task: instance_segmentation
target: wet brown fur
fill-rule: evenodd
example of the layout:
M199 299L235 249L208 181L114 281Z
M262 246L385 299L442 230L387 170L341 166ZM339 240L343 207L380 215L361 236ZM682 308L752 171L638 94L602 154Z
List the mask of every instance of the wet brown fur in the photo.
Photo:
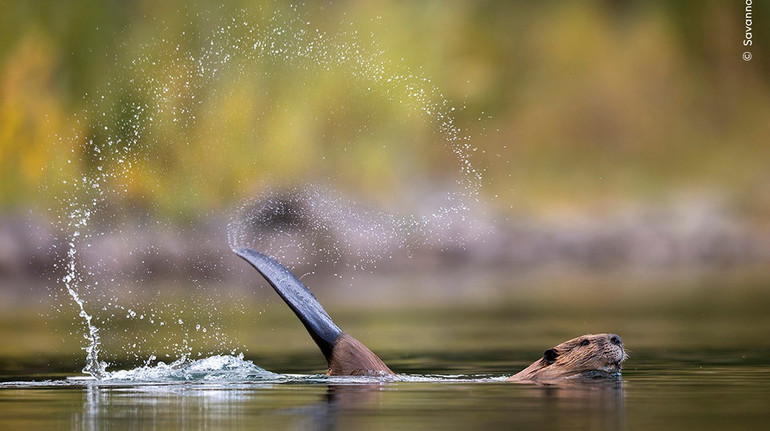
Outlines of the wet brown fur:
M546 351L541 359L533 363L525 369L508 379L509 381L528 382L548 382L564 379L584 377L610 377L619 376L621 369L621 364L627 357L619 336L612 334L602 334L592 335L588 334L566 341Z
M380 358L356 339L344 332L342 332L335 342L331 355L328 359L329 367L327 375L369 375L374 376L391 375L395 374L384 363Z
M609 378L618 377L622 369L621 364L627 357L620 337L614 334L588 334L564 342L546 351L543 357L512 377L508 381L546 383L567 379L604 377ZM380 358L360 342L348 334L343 332L335 342L331 355L328 360L329 366L327 375L383 376L395 374Z

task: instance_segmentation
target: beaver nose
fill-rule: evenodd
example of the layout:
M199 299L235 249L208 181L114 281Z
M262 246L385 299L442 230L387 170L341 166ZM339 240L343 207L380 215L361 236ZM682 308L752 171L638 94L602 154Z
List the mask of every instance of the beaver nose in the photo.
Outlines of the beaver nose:
M618 345L622 345L622 341L620 337L618 335L614 334L613 333L610 337L610 342L613 344Z

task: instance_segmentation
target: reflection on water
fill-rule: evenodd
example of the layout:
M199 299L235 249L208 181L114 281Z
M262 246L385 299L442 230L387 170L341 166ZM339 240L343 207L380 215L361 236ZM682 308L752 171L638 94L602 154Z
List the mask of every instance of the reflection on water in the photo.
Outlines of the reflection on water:
M258 360L228 356L134 369L126 373L116 372L110 381L67 379L81 367L72 364L54 370L55 358L28 357L17 361L0 357L0 429L145 429L242 429L311 430L384 429L501 430L586 429L599 430L764 429L770 421L770 346L765 335L770 327L765 294L750 297L739 307L735 289L728 295L680 307L610 302L608 308L586 302L577 310L540 307L528 316L523 309L499 312L450 310L449 315L407 312L411 320L401 315L394 319L392 311L380 319L368 314L367 324L398 348L382 349L382 356L392 369L403 374L400 380L389 382L308 375L275 374L264 370L303 374L318 372L324 361L319 352L265 355ZM585 381L553 386L510 383L501 380L528 365L553 343L596 328L620 332L632 358L625 362L621 381ZM365 333L361 327L352 328L351 333ZM574 327L587 319L585 327ZM732 307L722 306L732 300Z
M414 375L407 381L381 382L290 376L283 380L212 382L201 381L141 383L53 379L49 381L0 383L0 425L3 429L52 428L98 429L123 428L183 429L189 428L337 430L354 429L501 429L620 429L659 430L688 429L711 430L761 428L770 420L770 368L762 358L768 351L759 351L749 357L742 351L695 352L666 350L658 352L638 352L628 365L621 381L596 380L546 386L509 383L496 379L468 376L430 377ZM490 367L481 370L492 375L497 367L492 359ZM703 361L704 357L724 358L717 363ZM478 356L475 362L483 363L490 358ZM436 363L438 369L446 369L447 363Z
M488 428L505 429L514 424L533 425L546 423L557 429L615 429L623 425L623 382L602 381L556 386L531 386L497 382L440 383L435 381L431 383L384 383L305 385L288 384L176 385L117 387L88 384L82 390L83 408L73 412L71 426L78 429L97 429L106 426L181 428L234 428L264 426L281 429L324 430L349 429L369 429L373 426L395 427L399 429L441 426L445 429L468 429L482 423Z
M73 415L72 426L76 428L96 429L108 424L124 425L132 428L163 427L174 429L191 427L196 428L229 428L268 424L281 429L307 429L330 430L337 429L339 415L345 416L349 412L363 412L377 408L381 400L381 384L376 383L333 385L305 385L245 384L211 385L204 384L120 387L106 387L95 384L86 385L83 392L83 407L81 413Z
M259 393L260 386L245 388L234 388L181 385L120 387L101 387L95 384L85 386L83 393L83 406L81 414L73 413L71 426L75 429L98 429L110 424L138 428L159 427L173 429L227 426L236 426L244 421L245 405Z

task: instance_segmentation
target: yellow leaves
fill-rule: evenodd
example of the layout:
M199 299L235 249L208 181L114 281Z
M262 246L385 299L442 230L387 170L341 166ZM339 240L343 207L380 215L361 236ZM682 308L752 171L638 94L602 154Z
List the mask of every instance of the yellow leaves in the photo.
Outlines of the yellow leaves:
M520 204L525 194L535 201L571 201L580 205L603 194L639 195L654 187L661 191L699 176L714 183L764 188L764 133L769 111L768 87L760 63L745 64L729 47L729 33L742 23L721 13L723 6L706 5L705 21L692 24L711 29L704 40L727 44L703 58L693 56L687 39L702 36L676 24L684 16L697 21L699 6L671 9L657 4L609 6L603 3L351 2L318 9L308 3L308 18L292 23L291 14L284 13L279 42L293 40L293 35L312 41L315 27L325 34L299 55L295 48L276 55L251 50L282 6L235 2L248 10L235 14L233 5L212 10L207 4L176 2L168 4L146 1L132 7L104 4L102 13L65 18L64 30L35 23L36 15L25 16L17 37L0 38L0 190L0 205L24 205L51 198L63 181L81 178L95 163L85 144L91 135L103 145L107 135L128 140L141 128L134 150L136 163L122 178L105 181L165 213L228 206L268 184L326 181L371 195L389 195L418 181L439 181L455 177L460 166L439 132L436 118L424 113L424 102L446 102L441 108L455 107L455 124L468 136L485 171L486 189ZM98 110L135 104L144 110L140 121L113 111L103 118ZM126 31L110 30L102 18L128 13ZM72 106L84 90L89 93L83 106ZM348 47L359 41L354 50L335 49L334 40ZM91 111L76 118L72 117L79 107ZM90 26L100 32L65 30ZM105 170L117 161L107 155ZM231 30L216 33L221 22ZM97 109L92 100L106 96ZM93 34L106 36L94 44ZM355 60L376 60L363 66Z
M46 171L50 166L50 156L49 149L55 135L59 133L63 127L65 115L59 100L54 80L58 63L58 56L50 41L41 34L31 32L24 35L10 52L5 56L3 65L0 69L0 179L1 187L0 204L7 204L25 199L27 194L35 193L43 183Z

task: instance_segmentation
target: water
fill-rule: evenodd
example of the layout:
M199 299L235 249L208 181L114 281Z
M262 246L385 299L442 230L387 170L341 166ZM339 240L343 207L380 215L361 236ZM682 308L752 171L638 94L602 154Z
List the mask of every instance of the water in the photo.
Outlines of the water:
M705 362L702 356L741 357L740 351L698 352L665 350L645 352L629 362L620 382L601 381L563 386L543 386L507 383L483 378L500 375L500 368L507 366L498 354L470 353L464 360L483 366L474 367L479 375L426 376L422 374L411 374L412 381L376 382L365 379L329 378L322 376L286 376L255 373L252 366L232 370L229 379L222 375L212 378L216 371L181 380L157 378L153 381L107 380L70 380L53 377L49 380L7 382L0 385L0 424L14 428L113 428L150 427L158 429L203 428L252 429L661 429L761 429L770 417L770 370L765 359L769 351L759 352L753 357L724 363ZM420 361L389 360L393 369L427 369L446 373L457 365L441 358L452 358L457 352L433 352ZM307 357L308 362L319 358Z
M132 294L125 284L105 276L102 266L86 264L81 256L106 232L131 237L130 222L112 216L123 211L105 196L127 197L127 186L118 180L153 158L152 149L163 148L164 139L190 139L176 127L194 130L207 114L200 101L205 92L224 79L247 79L254 64L273 63L275 74L286 68L303 70L312 75L329 71L345 74L377 98L411 106L411 112L432 125L458 163L456 183L437 197L418 194L413 200L435 202L405 214L362 208L322 187L299 188L292 193L310 208L302 233L278 231L278 237L336 234L318 237L325 246L313 247L294 239L281 245L254 233L251 224L265 227L259 209L245 203L231 225L229 247L256 245L290 265L305 262L302 253L323 253L327 262L341 264L341 254L353 255L356 265L373 266L396 251L433 241L438 245L464 241L456 233L476 224L472 212L483 211L478 200L481 174L471 163L472 145L452 118L453 108L426 77L402 70L385 59L376 46L366 46L353 32L323 33L300 15L283 12L259 26L234 17L203 37L203 49L189 51L162 41L132 63L131 86L136 100L112 106L102 100L116 99L110 87L95 95L84 115L99 135L73 137L93 166L85 176L68 180L72 192L62 197L61 231L70 238L62 265L67 273L60 281L84 328L86 363L83 371L97 378L77 376L77 365L53 367L56 358L38 354L4 360L0 369L0 422L3 428L114 428L421 429L652 429L737 429L763 426L768 421L768 349L764 340L768 322L745 321L745 314L732 310L737 322L707 318L706 330L695 327L696 338L681 337L702 321L690 314L687 324L670 314L651 323L642 306L625 307L632 313L592 323L597 332L620 332L632 352L621 381L548 386L514 384L501 381L539 356L547 345L535 348L532 339L554 338L540 329L528 340L499 331L501 321L476 312L443 316L446 328L483 328L471 336L436 328L432 335L444 339L428 349L425 336L400 331L400 349L383 350L382 358L402 376L394 381L319 376L318 354L276 356L272 359L239 356L237 342L231 342L217 311L234 305L215 298L200 304L168 303L153 299L144 307L124 300ZM121 366L136 361L144 344L159 343L172 348L179 358L162 363L150 355L145 366ZM218 351L193 360L195 337L219 341ZM567 339L592 329L574 331L574 320L554 331ZM521 320L527 328L549 328L548 323L526 316ZM190 187L207 182L210 170L200 167L198 177L190 179ZM151 323L151 331L132 333L126 329L140 321ZM126 255L103 257L120 260L143 246L125 243ZM113 364L103 361L107 341L122 347L108 352ZM726 335L714 322L729 323L736 332ZM592 315L589 309L578 307L578 321ZM160 335L159 329L172 327L177 331ZM145 274L130 282L140 284Z
M68 165L87 165L65 182L56 225L69 242L59 264L67 273L61 278L58 310L74 303L82 324L87 362L82 372L101 378L108 375L108 363L125 355L141 355L143 345L163 336L178 356L190 356L192 338L208 337L219 342L220 351L234 353L241 349L220 329L216 299L209 308L198 307L192 317L182 307L159 298L144 309L124 300L133 293L128 285L151 275L139 272L129 281L117 279L133 269L111 264L136 256L154 256L153 245L135 242L136 233L166 223L166 231L179 233L180 225L156 218L153 209L127 208L131 201L153 200L149 195L133 196L134 178L154 177L158 184L144 184L148 190L168 188L163 172L167 167L157 164L158 155L189 149L173 157L191 173L176 189L166 190L167 196L190 192L194 197L214 179L208 158L197 155L232 142L204 141L204 148L192 148L197 142L194 131L219 120L220 104L211 102L233 96L225 83L265 80L249 97L267 101L270 107L250 124L236 126L251 131L247 145L254 145L253 159L244 163L241 156L224 164L223 169L247 166L245 172L261 174L258 178L243 177L243 184L270 182L271 174L281 178L287 167L260 160L270 145L280 147L282 139L266 140L270 130L261 130L259 117L270 117L270 109L279 109L269 88L289 72L292 87L342 74L357 93L349 99L399 107L404 116L416 116L434 130L438 143L456 158L456 180L444 191L412 195L415 201L433 201L416 209L398 201L393 212L366 208L333 192L336 183L357 182L357 178L327 177L330 189L319 186L299 187L293 194L301 206L301 218L310 222L299 233L278 229L275 236L263 235L261 218L254 219L249 197L230 223L229 244L232 249L250 246L265 251L289 266L310 261L369 268L398 251L423 243L461 243L473 234L472 205L478 210L481 173L472 162L473 147L468 136L454 123L453 108L427 77L396 64L377 45L375 37L359 35L353 23L327 31L316 27L296 5L276 5L274 10L260 10L257 19L248 11L222 18L189 17L192 21L203 20L208 30L194 37L183 33L147 44L126 63L128 67L91 95L84 96L86 109L73 115L73 136L59 139L58 146L71 151L66 154ZM137 325L148 321L153 325L142 338L127 341L122 352L104 350L103 339L119 337L126 319ZM288 178L301 184L317 180L320 172L330 171L323 155ZM353 143L377 137L374 130L390 121L374 118L346 139L342 153ZM205 273L205 267L220 265L220 261L176 263ZM317 124L333 123L334 114L313 113ZM233 194L224 200L236 201L236 186L228 185ZM270 191L258 203L270 205ZM222 238L221 256L226 253L227 238ZM354 158L341 163L357 165L360 161ZM183 283L198 283L194 275ZM301 241L309 236L319 243Z
M256 341L245 356L219 355L132 367L115 363L103 381L78 375L80 355L63 358L36 350L20 357L0 354L0 428L96 428L356 429L574 429L683 430L763 429L770 419L770 345L765 338L770 325L766 284L754 288L724 282L718 290L701 287L684 295L682 285L639 290L549 287L560 294L521 292L510 302L501 301L494 307L467 304L444 308L411 308L407 304L395 309L358 308L333 310L332 314L341 326L367 343L401 377L393 381L323 376L325 362L300 324L279 301L265 324L254 326L255 316L234 322L231 330ZM610 331L620 333L630 354L620 381L598 381L546 386L510 383L500 380L524 368L550 346L580 333ZM14 345L14 338L36 338L28 327L11 327L0 324L0 333ZM608 302L591 299L613 295Z

